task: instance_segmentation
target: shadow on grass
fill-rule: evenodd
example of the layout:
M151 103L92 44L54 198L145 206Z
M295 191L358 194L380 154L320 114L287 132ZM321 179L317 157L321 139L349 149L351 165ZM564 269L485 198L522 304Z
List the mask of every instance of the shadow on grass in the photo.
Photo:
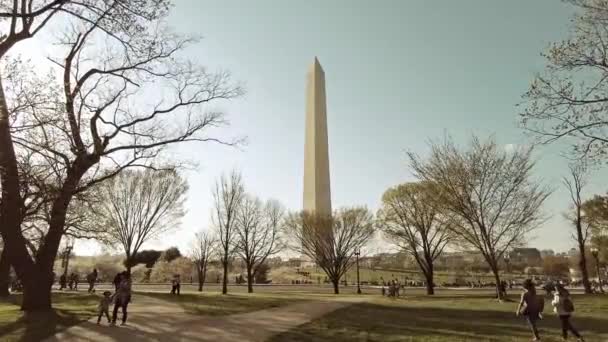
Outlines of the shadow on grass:
M69 294L53 294L54 310L26 313L20 310L21 300L21 295L9 297L7 300L0 302L0 335L2 341L40 341L47 337L52 335L59 331L80 323L89 319L94 312L94 309L97 298L89 295Z
M517 317L512 313L504 311L480 310L472 310L449 308L387 306L378 304L362 303L339 310L310 323L288 332L275 336L271 341L422 341L510 341L531 340L531 334L523 318ZM608 338L608 315L605 320L591 317L575 318L573 324L586 336L587 341L602 341ZM539 324L543 341L558 340L561 332L558 319L552 314L545 317Z
M231 295L207 294L203 293L199 294L185 293L178 295L163 293L140 292L139 295L148 296L153 298L180 305L186 312L197 315L218 316L230 315L284 306L302 301L302 299L291 299L287 297L274 297L266 295Z

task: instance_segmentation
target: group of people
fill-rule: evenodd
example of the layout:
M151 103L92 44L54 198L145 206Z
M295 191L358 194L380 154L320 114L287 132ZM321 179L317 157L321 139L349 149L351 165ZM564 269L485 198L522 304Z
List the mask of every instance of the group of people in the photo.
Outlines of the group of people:
M543 318L544 304L544 298L536 293L536 288L534 282L530 279L526 279L523 284L524 292L522 293L520 301L516 311L517 316L522 315L525 317L533 333L533 341L540 341L540 337L537 326L538 321ZM561 324L562 334L562 338L566 340L570 331L579 341L584 341L582 336L574 327L571 322L571 317L574 310L574 304L567 289L560 283L556 283L552 288L544 287L548 294L553 296L552 304L553 310L559 318Z
M60 276L59 283L60 287L59 290L62 290L68 288L71 290L78 290L78 285L80 281L80 278L78 274L73 271L68 277L65 273ZM98 273L96 268L91 273L87 275L86 280L89 285L88 292L93 294L95 291L95 285L98 278Z
M98 317L97 324L100 324L102 318L105 314L109 324L114 325L116 324L118 311L120 308L122 312L122 325L126 324L128 315L127 310L128 305L131 301L131 290L132 286L131 279L129 272L125 271L116 275L113 282L115 287L115 292L107 291L104 292L98 306ZM114 304L112 317L110 319L109 309L111 304Z
M66 288L67 286L71 290L78 290L79 279L79 275L78 274L73 272L68 277L65 273L60 276L60 281L59 279L60 288L58 289L62 290Z
M388 297L398 297L400 296L400 292L403 286L401 284L397 279L393 279L388 282L388 294L386 293L386 289L387 285L386 282L383 282L382 290L382 294L383 296L388 295Z

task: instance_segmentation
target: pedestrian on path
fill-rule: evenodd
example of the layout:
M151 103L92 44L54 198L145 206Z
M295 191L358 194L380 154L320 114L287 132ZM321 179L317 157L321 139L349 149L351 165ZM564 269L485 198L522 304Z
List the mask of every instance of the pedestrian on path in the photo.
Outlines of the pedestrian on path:
M98 273L96 269L94 269L93 272L88 275L87 276L87 281L89 285L88 293L94 293L95 291L95 289L94 289L96 281L97 281Z
M118 286L117 290L114 296L114 306L112 320L112 325L116 324L118 309L121 308L122 312L122 325L126 324L128 315L127 310L128 305L131 299L131 281L130 276L126 271L120 274L120 282Z
M575 336L577 337L578 341L584 341L582 337L579 333L573 326L570 321L572 313L574 312L574 306L572 300L571 300L569 291L562 285L558 283L555 288L556 290L552 304L554 308L554 312L558 315L561 323L562 332L562 336L563 340L567 340L569 330Z
M523 315L526 319L532 331L534 337L533 341L540 341L540 337L537 326L537 321L542 318L542 306L541 298L536 293L535 285L531 279L526 279L523 284L524 292L523 292L516 312L516 316Z

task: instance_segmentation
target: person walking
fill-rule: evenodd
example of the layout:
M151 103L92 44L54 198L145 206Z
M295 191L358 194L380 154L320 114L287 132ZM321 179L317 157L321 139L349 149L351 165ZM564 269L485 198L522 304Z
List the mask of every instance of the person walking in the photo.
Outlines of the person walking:
M569 291L561 284L558 283L555 288L556 290L552 304L554 308L554 312L558 315L561 323L562 333L562 337L565 342L568 338L568 331L572 332L573 335L577 337L577 341L584 341L584 340L577 330L574 328L570 321L571 316L574 311L574 306L572 300L571 300Z
M62 290L66 288L67 281L67 277L65 273L60 276L60 286L59 290Z
M120 281L116 292L114 296L114 306L112 318L112 325L116 324L118 309L121 308L122 312L122 325L126 325L128 315L127 310L128 305L131 300L131 282L130 275L126 272L120 273Z
M542 318L543 305L542 298L537 295L536 292L535 285L531 279L526 279L523 284L524 292L523 292L516 312L516 316L523 315L526 319L532 331L534 337L533 341L540 341L540 337L537 326L537 321Z
M97 281L98 273L96 269L94 269L93 272L88 275L87 276L87 281L89 285L88 293L94 293L95 291L95 289L94 289L96 281Z

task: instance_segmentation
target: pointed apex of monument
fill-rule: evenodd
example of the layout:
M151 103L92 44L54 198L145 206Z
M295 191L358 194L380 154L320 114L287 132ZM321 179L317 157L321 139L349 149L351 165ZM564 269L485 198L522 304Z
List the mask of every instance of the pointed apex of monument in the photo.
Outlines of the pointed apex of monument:
M311 66L311 71L315 71L318 70L324 73L324 71L317 57L315 55L313 64Z

